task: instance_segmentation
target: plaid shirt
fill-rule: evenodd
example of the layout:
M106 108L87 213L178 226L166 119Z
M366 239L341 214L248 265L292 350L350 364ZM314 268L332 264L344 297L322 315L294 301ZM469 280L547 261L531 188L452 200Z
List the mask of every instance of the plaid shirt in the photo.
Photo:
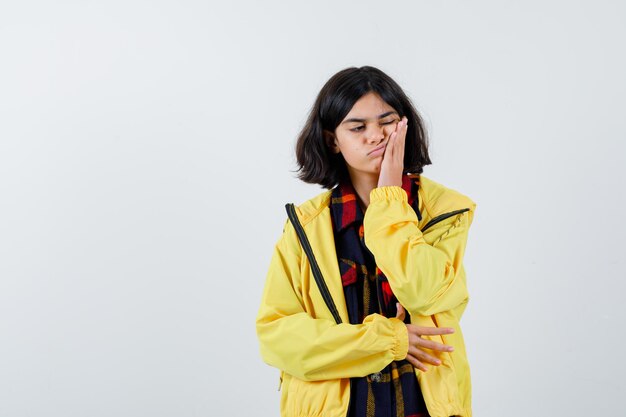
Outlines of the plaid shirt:
M378 313L387 317L396 317L396 299L383 272L376 266L374 257L365 245L363 229L363 220L364 214L357 200L356 193L350 180L346 179L333 189L330 204L336 248L349 317L351 324L360 324L368 314ZM424 400L415 373L414 367L406 360L392 362L379 372L363 377L351 378L350 417L428 417ZM402 180L402 187L407 193L408 201L421 221L418 203L419 174L404 174ZM411 321L407 314L405 322Z

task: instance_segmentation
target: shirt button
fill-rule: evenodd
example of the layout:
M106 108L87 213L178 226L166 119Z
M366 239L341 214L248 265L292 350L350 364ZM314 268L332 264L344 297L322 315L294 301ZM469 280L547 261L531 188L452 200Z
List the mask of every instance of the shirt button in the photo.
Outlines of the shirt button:
M372 374L371 373L370 377L373 382L380 382L381 378L381 372L377 372Z

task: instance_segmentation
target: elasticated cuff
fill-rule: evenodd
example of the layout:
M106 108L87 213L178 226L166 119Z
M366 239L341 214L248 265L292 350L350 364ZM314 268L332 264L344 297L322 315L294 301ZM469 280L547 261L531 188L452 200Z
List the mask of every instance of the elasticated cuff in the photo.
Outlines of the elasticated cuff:
M385 200L396 200L408 202L408 197L406 191L402 187L398 186L383 186L381 187L377 187L371 190L370 195L370 204L376 201Z
M392 323L394 330L395 335L396 343L392 349L392 352L394 357L394 361L401 360L405 359L408 353L408 331L405 323L397 318L388 318Z

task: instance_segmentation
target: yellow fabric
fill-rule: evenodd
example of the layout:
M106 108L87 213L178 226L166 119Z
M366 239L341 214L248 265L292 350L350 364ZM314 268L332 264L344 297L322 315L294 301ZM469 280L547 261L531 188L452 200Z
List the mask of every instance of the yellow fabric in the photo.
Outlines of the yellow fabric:
M287 220L281 237L275 245L256 322L261 355L265 362L281 370L281 417L318 416L345 417L349 401L349 378L363 376L379 371L394 360L405 359L408 349L408 337L406 327L401 321L376 314L369 315L359 326L349 324L335 247L329 205L330 189L296 207L296 212L302 224L343 323L336 324L315 282L309 262L301 247L293 225ZM399 186L373 188L363 222L366 245L374 255L378 267L384 272L395 295L411 316L413 325L452 327L456 330L452 335L423 337L454 346L453 353L428 351L443 362L438 367L427 364L428 372L415 370L431 417L471 416L471 387L469 366L459 322L468 301L465 272L462 261L476 205L470 198L421 175L419 191L419 208L423 218L419 222L413 209L408 205L406 192ZM421 229L435 216L464 208L471 210L450 217L435 224L422 233Z

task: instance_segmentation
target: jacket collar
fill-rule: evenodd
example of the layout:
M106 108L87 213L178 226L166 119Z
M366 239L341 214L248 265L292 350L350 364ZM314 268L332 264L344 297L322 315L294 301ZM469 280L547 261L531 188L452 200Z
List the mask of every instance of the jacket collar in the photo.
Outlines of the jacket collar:
M333 227L336 232L340 232L356 222L363 222L364 214L358 202L356 192L349 177L342 179L337 186L332 189L330 203L330 207L333 223ZM402 187L407 194L409 204L413 206L414 195L417 196L417 191L419 184L419 174L403 174L402 179ZM416 210L420 219L421 217L418 210ZM416 208L417 204L413 207Z

